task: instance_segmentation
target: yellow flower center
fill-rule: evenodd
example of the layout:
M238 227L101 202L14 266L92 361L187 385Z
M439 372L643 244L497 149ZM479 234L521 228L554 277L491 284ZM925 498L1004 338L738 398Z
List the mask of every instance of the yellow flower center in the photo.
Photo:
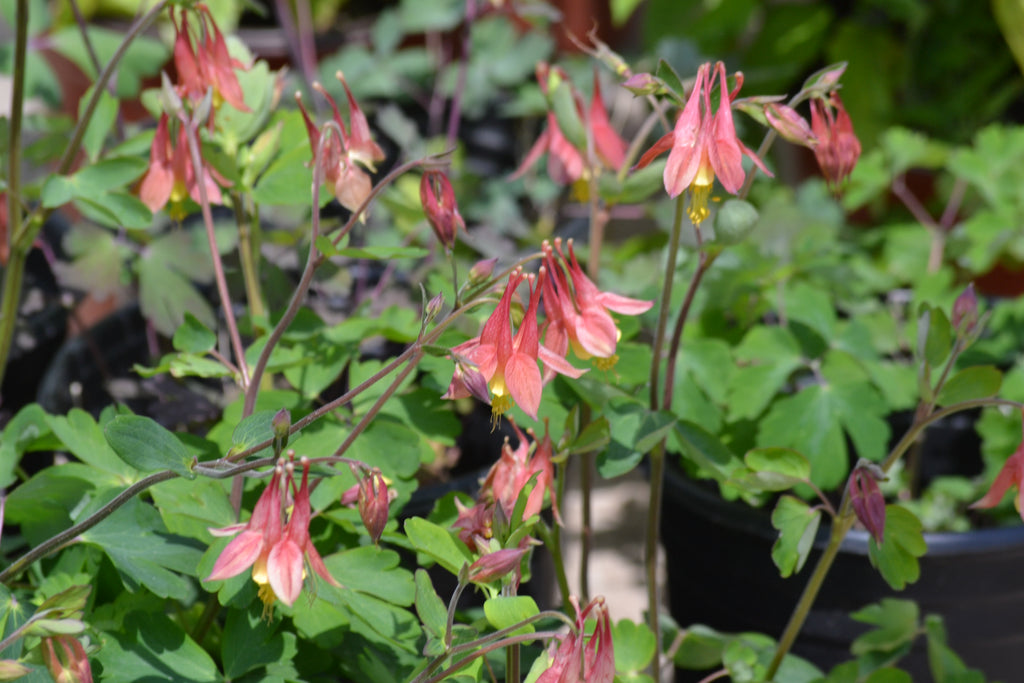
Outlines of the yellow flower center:
M600 370L605 371L611 370L618 362L619 358L618 354L614 354L606 358L594 358L593 363L594 367Z
M509 411L513 405L513 400L510 395L504 394L496 394L492 400L492 426L496 425L502 415Z
M699 226L709 215L708 203L712 187L712 183L703 184L699 183L700 175L698 175L698 179L690 186L690 202L687 211L689 217L694 226Z

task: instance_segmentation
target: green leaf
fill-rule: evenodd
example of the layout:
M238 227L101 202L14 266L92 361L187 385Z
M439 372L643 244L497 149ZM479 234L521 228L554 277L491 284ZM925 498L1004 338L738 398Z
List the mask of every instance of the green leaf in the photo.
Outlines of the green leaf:
M813 547L821 517L821 511L810 507L807 503L792 496L787 495L781 497L773 511L771 520L773 527L779 531L779 536L772 549L772 558L784 578L800 571L807 559Z
M451 573L457 576L463 565L470 563L472 559L464 545L449 531L437 525L420 518L414 517L405 521L405 532L415 549L435 560Z
M311 154L308 144L300 140L299 143L284 151L270 165L259 179L252 194L254 202L259 205L274 206L307 206L311 203L312 172L306 165L311 161ZM331 192L321 192L321 200L325 202L334 198ZM293 112L297 119L299 112Z
M418 247L388 246L368 246L364 247L348 247L337 249L335 254L330 254L362 259L385 260L385 261L402 258L422 258L429 254L428 250Z
M804 454L810 460L814 484L824 488L836 487L844 478L848 469L846 447L841 426L831 401L831 389L821 385L812 385L793 395L778 400L761 421L757 437L757 445L765 447L785 447L794 449Z
M102 91L84 135L82 145L90 161L95 161L98 156L107 137L113 128L118 112L118 101L107 92ZM92 85L82 97L79 103L79 117L84 116L84 110L92 96L95 85Z
M886 518L883 533L883 542L880 547L873 539L869 539L869 558L873 566L878 568L886 582L894 589L901 590L909 583L916 582L920 574L919 564L917 558L925 554L927 546L923 537L921 521L911 512L898 504L886 505Z
M919 609L914 601L891 598L885 598L878 603L867 606L851 614L851 618L860 622L870 624L876 627L855 639L851 646L851 652L858 656L877 651L892 653L909 646L916 637L919 629Z
M149 252L137 261L136 268L139 280L139 290L140 304L144 315L161 334L171 337L184 320L185 313L191 313L206 326L211 328L215 326L216 317L207 302L188 279L178 272L170 268L163 259L154 256Z
M739 458L714 435L695 423L684 421L677 421L671 434L669 443L671 447L719 481L726 481L741 464Z
M179 351L197 354L203 354L213 349L216 343L216 335L193 315L186 312L183 323L175 330L172 342L175 349Z
M74 205L95 221L112 228L125 228L139 230L144 230L153 227L153 214L145 204L135 196L120 190L114 190L97 197L77 197Z
M531 596L498 596L484 601L484 613L489 623L497 630L507 628L519 623L526 619L538 615L540 610ZM516 634L532 633L536 630L532 624L527 624L511 633Z
M599 450L608 444L610 440L610 429L608 419L602 416L588 423L584 428L568 446L569 453L585 453Z
M235 523L235 516L224 483L218 480L202 478L191 481L179 478L154 485L149 491L169 533L196 539L204 543L210 542L210 535L208 529L228 526Z
M95 527L82 534L81 541L98 546L106 553L120 574L123 584L132 593L143 587L160 597L186 600L194 590L192 583L186 576L194 576L202 552L184 539L170 535L155 509L136 498L116 511Z
M613 626L612 633L612 641L615 645L615 671L628 675L629 680L637 680L637 674L643 671L648 665L656 653L657 645L656 639L653 633L645 623L636 623L627 619L622 619Z
M918 352L931 368L938 368L948 356L952 347L953 332L952 327L945 314L941 309L924 306L918 320Z
M925 631L927 639L928 662L935 683L986 683L986 677L982 672L968 668L957 654L948 646L946 631L941 615L928 615L925 619Z
M214 683L223 680L209 654L186 634L177 624L165 615L133 611L126 616L122 628L116 632L108 632L104 645L95 656L103 666L103 680L115 683L132 683L142 680L173 680L185 683Z
M809 480L811 472L810 464L804 456L795 450L780 448L764 448L750 450L743 458L749 472L740 480L745 484L762 491L782 491Z
M103 471L116 475L127 485L139 480L139 471L114 451L98 425L91 415L80 409L74 408L65 416L47 416L47 423L69 451L83 462Z
M35 442L49 435L51 431L45 411L36 403L32 403L19 410L4 427L0 441L0 488L8 488L17 478L14 473L19 464L23 454L29 450Z
M993 365L967 367L954 375L940 389L937 399L938 405L947 406L965 401L994 396L999 392L1002 382L1002 373Z
M120 458L142 472L153 472L168 469L188 479L193 479L197 475L191 470L194 458L180 441L170 432L148 417L132 415L119 415L111 420L105 427L104 432L108 442Z
M444 603L438 595L426 570L420 568L416 570L415 579L416 590L415 603L416 609L421 621L426 628L435 638L442 639L445 634L447 626L447 610Z
M296 654L295 639L294 635L289 633L275 633L280 622L262 618L262 605L255 601L247 610L233 609L228 612L221 643L221 655L225 678L234 679L252 670L279 661L287 661Z
M415 598L415 586L413 574L399 564L401 559L397 552L370 545L348 549L324 558L326 564L332 575L349 590L364 593L396 605L406 606L413 605Z
M229 453L239 453L265 441L271 440L275 437L272 421L278 411L272 410L261 410L252 414L241 421L234 430L232 434L232 444ZM253 458L270 456L270 448L268 447L252 455Z
M836 317L835 306L825 289L801 282L785 290L785 298L786 314L791 320L803 323L820 335L823 340L829 340L834 337L836 325Z

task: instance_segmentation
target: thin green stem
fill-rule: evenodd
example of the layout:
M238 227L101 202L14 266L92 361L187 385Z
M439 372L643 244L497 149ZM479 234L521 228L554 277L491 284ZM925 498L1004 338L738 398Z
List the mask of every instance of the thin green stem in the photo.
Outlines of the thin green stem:
M250 315L255 331L257 327L257 321L265 320L266 314L266 309L259 276L259 256L260 242L258 217L248 213L244 195L232 193L232 201L235 211L236 222L239 238L239 257Z
M674 383L676 368L682 336L692 305L695 295L704 276L714 261L715 257L703 248L702 237L698 226L694 226L697 240L697 248L699 253L697 266L686 293L679 313L677 317L668 351L666 363L665 383L661 408L666 410L670 409L674 395Z
M0 584L5 584L10 579L19 574L27 567L98 524L136 495L154 485L180 476L172 471L163 471L148 476L130 486L105 505L84 520L59 533L30 550L0 573Z
M648 604L648 625L652 632L656 643L661 643L659 614L660 608L660 596L658 591L657 574L658 546L660 518L665 462L665 441L659 441L649 454L650 470L648 513L645 531L645 553L644 562ZM649 673L654 681L660 681L660 667L659 656L652 659Z

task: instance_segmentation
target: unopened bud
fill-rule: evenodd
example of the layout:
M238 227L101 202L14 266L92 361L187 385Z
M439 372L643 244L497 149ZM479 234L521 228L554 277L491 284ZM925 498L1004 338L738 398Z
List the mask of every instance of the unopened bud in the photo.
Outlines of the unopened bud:
M388 520L388 515L390 498L386 481L379 469L373 468L360 482L358 509L363 523L375 544L379 541Z
M440 312L444 304L444 299L443 294L439 293L427 303L425 314L427 323L432 322Z
M286 409L281 409L273 417L271 423L274 434L274 446L275 452L278 456L287 445L291 424L291 419L290 412Z
M62 635L44 639L42 646L43 661L54 680L63 683L91 683L93 679L87 653L79 641L71 636Z
M972 282L957 298L953 306L952 315L952 322L954 329L968 333L972 332L977 324L978 320L978 302Z
M30 673L31 669L25 665L15 660L5 659L0 661L0 681L6 681L18 679Z
M885 501L878 485L878 476L882 473L875 468L859 465L854 470L850 477L848 487L848 494L858 520L862 523L872 536L877 544L882 544L886 516Z
M494 258L486 259L479 261L471 267L468 276L471 284L479 284L491 278L498 260L496 257Z
M438 239L446 249L452 249L455 244L456 234L459 227L465 230L465 223L459 212L452 186L446 175L439 171L431 170L424 173L421 180L420 191L421 203L429 223Z
M787 105L778 103L770 103L764 107L764 113L769 125L777 131L787 141L807 147L812 147L817 143L817 139L811 129L809 123L792 108Z
M634 94L640 96L655 94L661 90L662 85L660 81L650 73L643 72L635 74L626 80L622 85Z
M521 559L528 549L523 548L512 548L499 550L482 556L469 566L468 579L476 583L489 583L506 575L519 567Z

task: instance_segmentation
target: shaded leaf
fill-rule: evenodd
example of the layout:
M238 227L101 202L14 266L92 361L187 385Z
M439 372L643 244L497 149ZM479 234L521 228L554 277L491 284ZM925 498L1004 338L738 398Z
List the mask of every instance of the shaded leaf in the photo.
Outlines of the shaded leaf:
M170 432L150 418L136 415L119 415L106 424L104 432L109 444L121 459L142 472L153 472L168 469L191 480L195 475L191 468L193 463L193 457L179 440Z

